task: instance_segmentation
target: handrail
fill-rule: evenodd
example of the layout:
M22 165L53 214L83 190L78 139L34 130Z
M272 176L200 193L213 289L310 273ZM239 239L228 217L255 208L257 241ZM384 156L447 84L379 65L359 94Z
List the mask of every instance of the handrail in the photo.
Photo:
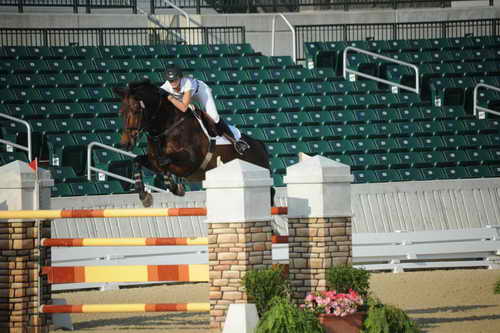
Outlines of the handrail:
M419 75L419 70L417 66L413 64L403 61L392 58L376 53L357 48L355 47L349 46L344 49L343 56L343 75L344 79L347 79L347 72L351 73L370 79L403 89L408 90L417 94L421 93L420 92ZM351 69L347 68L347 52L350 50L365 54L388 61L393 62L397 64L404 65L410 67L415 70L416 75L415 84L415 88L397 83L393 82L380 78L364 73Z
M478 117L480 119L485 119L486 115L486 113L491 113L496 115L500 115L500 112L495 110L489 109L488 108L477 105L477 95L478 89L482 87L483 88L490 89L495 91L500 92L500 88L486 84L482 83L478 83L474 88L473 97L473 115ZM483 112L478 112L478 110Z
M99 147L125 155L134 158L137 156L136 154L123 150L104 144L94 141L89 144L87 148L87 180L91 181L91 171L104 174L110 177L133 184L136 182L129 178L104 170L97 168L92 166L92 160L91 156L92 148L95 146ZM149 188L158 192L168 193L169 191L147 184L144 185Z
M294 64L296 61L296 33L295 29L281 12L280 14L278 14L285 22L288 26L292 32L292 42L293 58ZM274 56L275 44L275 26L277 14L273 16L272 25L272 37L271 56Z
M26 121L4 114L0 113L0 117L2 117L8 119L12 121L18 122L26 126L27 128L27 146L23 146L13 142L1 139L0 138L0 143L2 143L6 145L9 145L14 147L28 152L28 160L32 162L32 136L31 125Z
M186 19L188 26L189 29L190 27L190 23L191 21L197 25L197 26L201 26L199 23L191 19L188 13L179 7L175 5L175 4L168 0L162 0L176 10L180 12Z

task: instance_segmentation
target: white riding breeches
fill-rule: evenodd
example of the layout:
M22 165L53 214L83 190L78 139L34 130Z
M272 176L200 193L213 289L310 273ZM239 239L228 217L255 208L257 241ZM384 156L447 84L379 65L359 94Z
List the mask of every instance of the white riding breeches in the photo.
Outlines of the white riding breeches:
M191 98L195 101L199 103L207 114L213 119L215 123L219 123L220 117L216 108L215 102L213 97L211 88L202 81L198 81L199 85L196 94Z

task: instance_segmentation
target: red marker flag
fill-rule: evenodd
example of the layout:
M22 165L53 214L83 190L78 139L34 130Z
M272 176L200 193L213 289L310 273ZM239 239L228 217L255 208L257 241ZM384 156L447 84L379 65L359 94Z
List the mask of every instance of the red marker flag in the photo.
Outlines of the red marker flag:
M37 171L38 167L38 162L37 158L36 158L27 165L35 171Z

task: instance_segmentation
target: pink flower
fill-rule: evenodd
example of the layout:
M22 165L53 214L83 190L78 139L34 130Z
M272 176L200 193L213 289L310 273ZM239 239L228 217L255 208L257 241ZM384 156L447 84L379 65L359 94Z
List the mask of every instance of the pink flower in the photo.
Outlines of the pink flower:
M326 291L310 293L305 299L305 304L301 305L301 307L317 314L325 313L343 317L344 316L355 313L359 307L363 304L363 300L361 296L353 290L349 290L349 293L336 293L336 291Z

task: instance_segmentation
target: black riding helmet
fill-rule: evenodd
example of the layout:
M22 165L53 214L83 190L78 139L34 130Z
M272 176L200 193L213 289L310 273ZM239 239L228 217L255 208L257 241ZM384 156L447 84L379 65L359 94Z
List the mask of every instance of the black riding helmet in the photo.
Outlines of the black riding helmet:
M183 75L181 69L175 66L171 66L173 67L168 67L166 70L166 79L169 81L173 81L179 79L181 79Z

